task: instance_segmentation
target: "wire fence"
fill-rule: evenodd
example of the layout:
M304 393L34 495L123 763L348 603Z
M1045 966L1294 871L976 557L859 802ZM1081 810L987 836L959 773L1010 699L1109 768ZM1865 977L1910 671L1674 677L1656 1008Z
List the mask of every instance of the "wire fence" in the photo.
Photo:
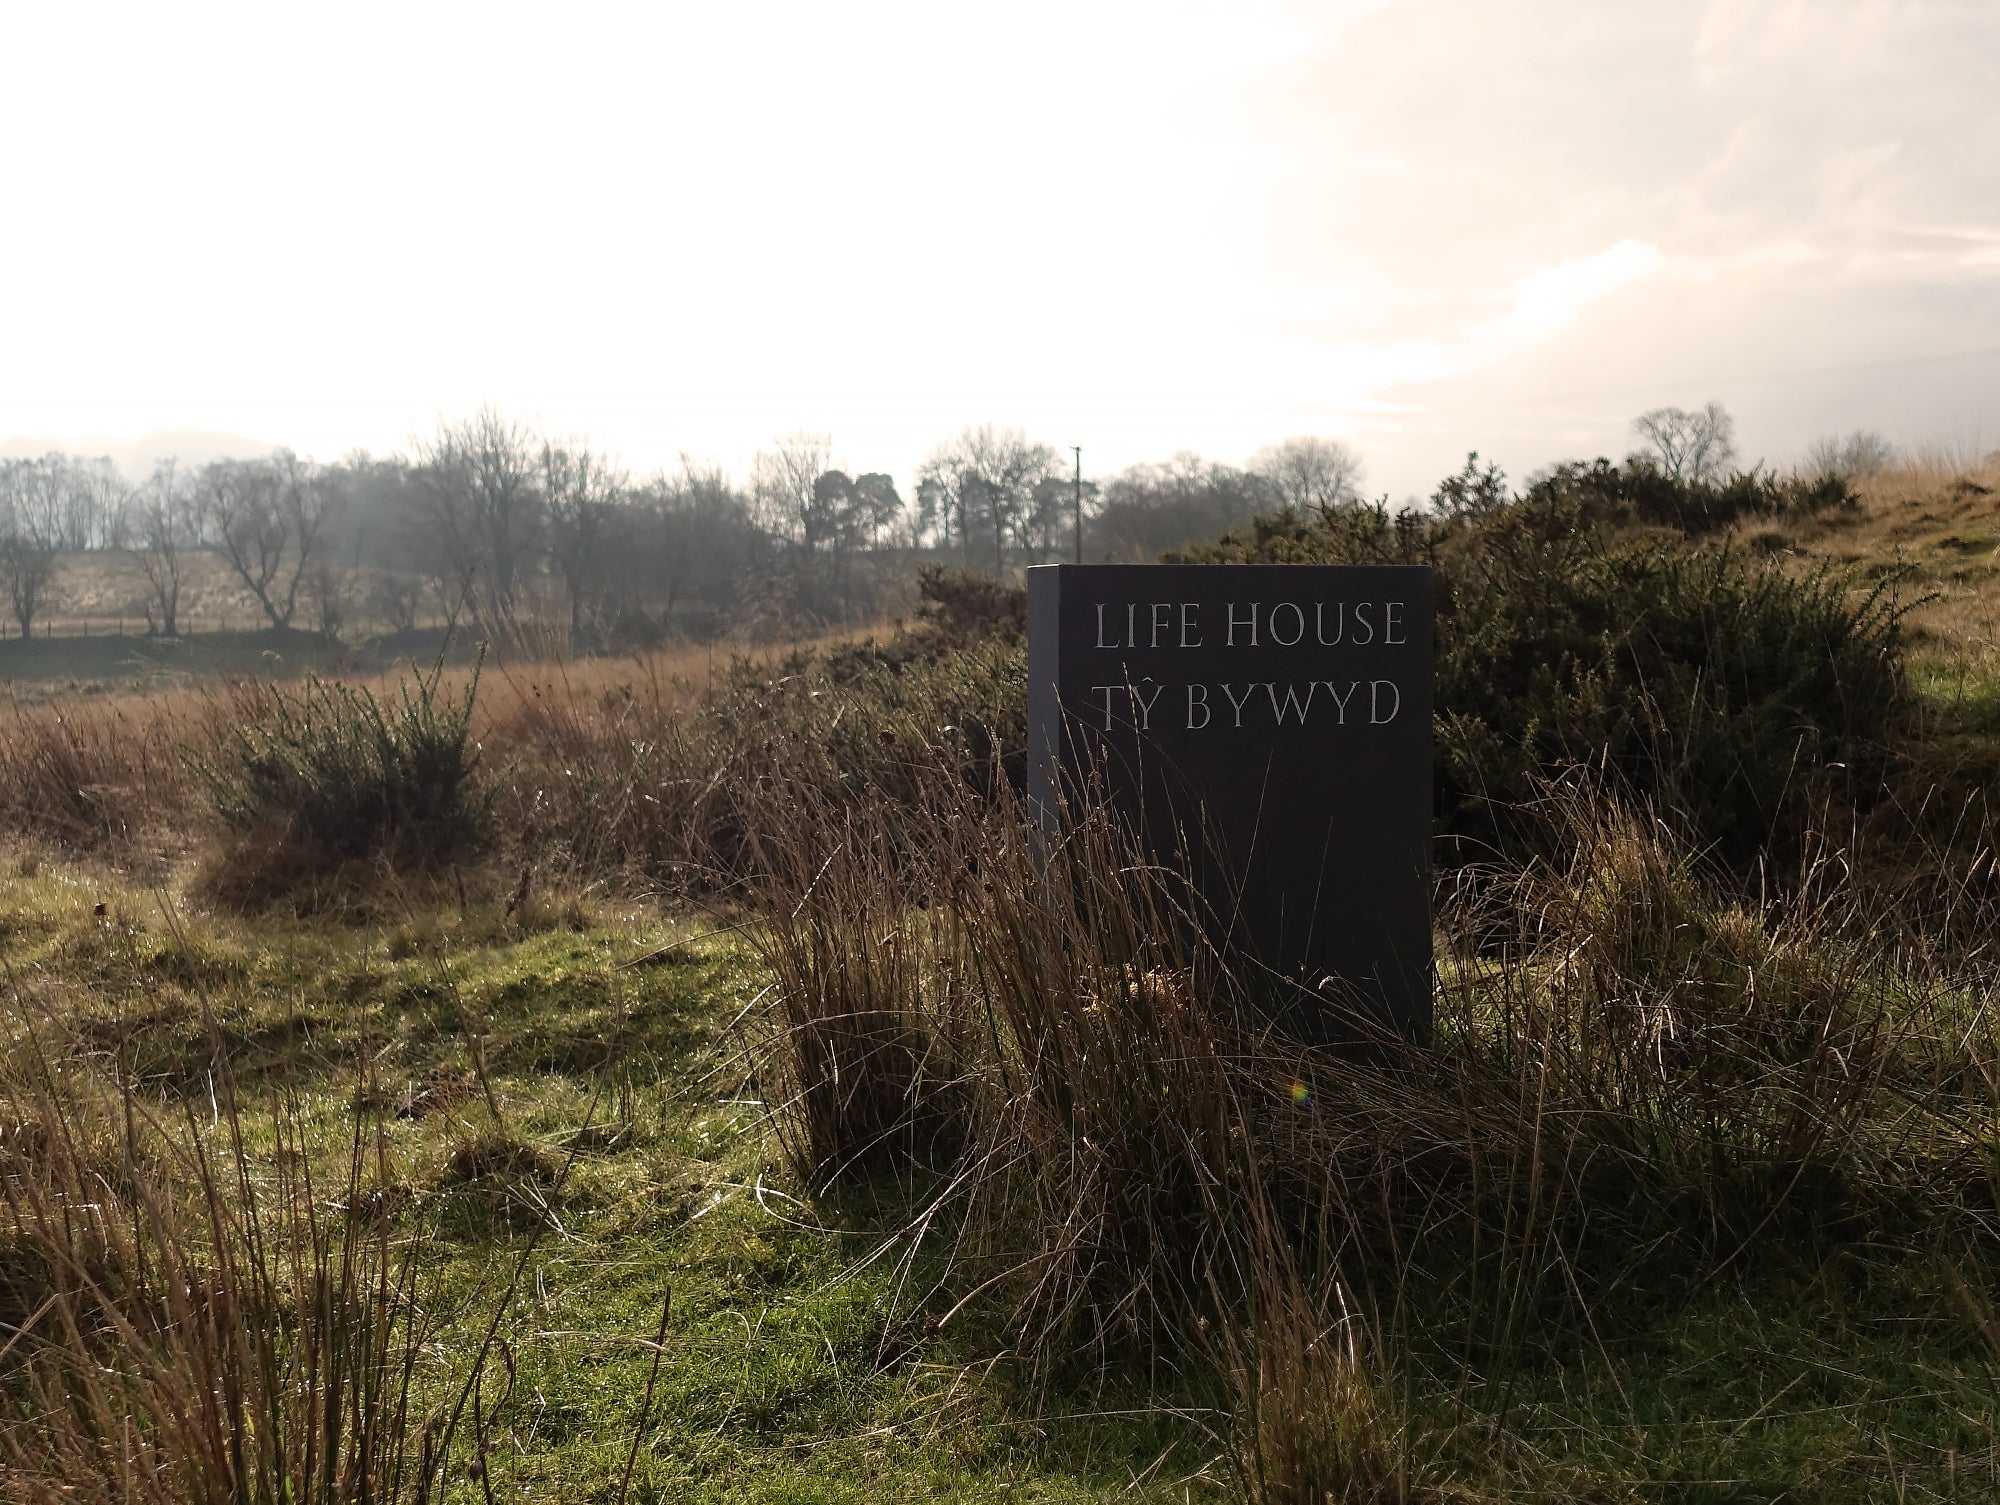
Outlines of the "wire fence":
M161 636L156 626L142 616L104 615L36 620L29 635L36 640L119 637L152 638ZM270 630L267 620L245 614L221 615L182 614L176 622L175 637L262 633ZM393 630L390 624L371 620L347 622L343 634L357 632L366 634ZM20 641L24 635L17 620L0 619L0 641ZM410 630L418 632L440 631L449 624L441 618L420 620ZM297 625L293 632L311 633L310 626Z
M38 640L85 637L140 637L159 636L157 630L142 616L90 616L40 620L35 622L29 635ZM262 621L240 616L181 616L176 624L178 636L222 634L262 630ZM20 641L24 635L17 620L0 621L0 640Z

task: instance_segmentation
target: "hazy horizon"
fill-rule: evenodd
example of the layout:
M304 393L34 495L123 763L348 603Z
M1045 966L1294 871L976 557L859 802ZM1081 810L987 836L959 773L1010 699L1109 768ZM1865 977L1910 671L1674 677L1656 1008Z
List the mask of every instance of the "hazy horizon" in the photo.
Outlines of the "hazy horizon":
M1642 8L1434 3L1016 6L1005 21L929 7L589 10L349 8L325 17L216 6L86 17L21 8L0 21L0 47L26 61L0 107L21 226L0 244L9 329L0 371L0 449L124 447L173 430L334 458L358 448L384 454L486 402L650 471L688 453L742 474L759 446L798 428L832 433L836 460L906 479L930 448L971 423L1018 424L1103 475L1185 449L1228 462L1296 433L1342 438L1363 456L1371 494L1424 495L1474 447L1518 477L1559 458L1625 453L1633 414L1662 404L1729 406L1746 461L1792 462L1821 434L1870 427L1900 444L2000 445L2000 171L1988 101L2000 95L2000 7L1736 0Z

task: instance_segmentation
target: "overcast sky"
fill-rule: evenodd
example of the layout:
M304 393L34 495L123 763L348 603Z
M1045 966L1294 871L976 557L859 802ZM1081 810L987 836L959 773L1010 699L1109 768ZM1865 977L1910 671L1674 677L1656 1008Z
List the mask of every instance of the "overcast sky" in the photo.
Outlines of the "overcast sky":
M1557 457L1623 452L1637 411L1720 398L1736 414L1746 456L1788 462L1819 433L1869 426L1900 442L2000 448L2000 13L1996 0L1311 3L726 4L81 6L0 2L0 438L129 437L170 427L233 431L330 459L355 446L382 452L486 400L650 468L688 452L736 467L779 432L826 429L851 467L908 473L931 445L970 422L1018 423L1102 472L1185 448L1230 461L1292 433L1343 436L1364 455L1374 490L1418 494L1477 447L1518 477Z

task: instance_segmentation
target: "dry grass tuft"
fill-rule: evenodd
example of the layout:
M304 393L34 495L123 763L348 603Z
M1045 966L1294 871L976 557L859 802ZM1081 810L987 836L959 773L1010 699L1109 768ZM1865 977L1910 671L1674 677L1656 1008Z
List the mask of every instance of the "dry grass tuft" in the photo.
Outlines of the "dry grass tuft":
M417 1383L427 1330L424 1240L397 1230L385 1210L390 1188L381 1138L356 1119L343 1185L317 1186L307 1170L297 1107L278 1109L270 1125L276 1145L268 1159L249 1152L234 1101L214 1128L147 1099L130 1081L61 1050L42 1025L17 1017L3 1096L22 1120L9 1137L0 1183L11 1291L24 1310L11 1314L0 1398L0 1490L13 1500L122 1502L402 1501L426 1497L443 1435Z
M1236 1452L1231 1461L1238 1490L1249 1505L1404 1505L1433 1495L1413 1482L1413 1442L1405 1423L1396 1422L1371 1371L1366 1325L1337 1281L1317 1300L1304 1286L1287 1249L1274 1244L1255 1265L1255 1291L1244 1319L1215 1323L1209 1344L1235 1410Z
M264 690L246 682L157 697L27 704L13 700L0 713L0 822L9 830L74 850L128 853L147 844L173 844L170 829L183 829L193 790L182 756L183 749L212 749L227 728L261 714Z
M1404 1499L1426 1490L1355 1304L1393 1303L1415 1270L1452 1269L1460 1315L1500 1354L1549 1321L1585 1325L1605 1270L1665 1259L1684 1272L1740 1269L1801 1239L1928 1241L1990 1226L1989 1082L2000 1078L2000 1043L1978 1001L1990 979L1912 952L1860 907L1831 858L1811 863L1781 902L1752 906L1711 876L1660 822L1578 782L1552 793L1542 817L1563 825L1567 859L1477 883L1449 912L1436 1040L1426 1046L1383 1041L1365 1052L1299 1045L1272 1028L1244 969L1199 938L1175 875L1145 862L1098 811L1075 809L1061 839L1042 839L1006 798L976 801L940 775L928 848L898 847L903 819L855 798L833 813L780 786L791 843L759 939L777 982L763 1071L795 1169L818 1184L916 1161L944 1174L926 1225L951 1208L963 1288L1006 1291L1015 1339L1055 1367L1083 1353L1206 1351L1234 1392L1248 1488L1263 1499Z
M199 843L200 823L189 819L198 789L187 760L211 758L236 731L266 721L273 706L271 680L224 679L152 693L10 698L0 709L0 829L77 851L180 857ZM627 733L640 738L707 694L731 663L760 664L781 660L790 649L759 649L734 659L711 648L678 647L628 658L512 663L489 673L479 692L471 737L502 768L587 767L609 754L628 766L634 755L622 750ZM411 680L408 667L381 673L327 677L327 683L392 705ZM442 703L466 695L476 671L468 666L441 670L435 692ZM815 649L854 637L843 634L805 646ZM537 787L560 788L560 780L539 776ZM603 824L615 825L615 812L605 812ZM531 815L535 794L523 796Z

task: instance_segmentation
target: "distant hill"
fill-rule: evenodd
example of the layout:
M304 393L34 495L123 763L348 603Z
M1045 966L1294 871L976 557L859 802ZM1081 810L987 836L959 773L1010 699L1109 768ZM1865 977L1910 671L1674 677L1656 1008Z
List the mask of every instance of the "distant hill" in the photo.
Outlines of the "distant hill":
M135 482L147 476L159 460L177 457L185 466L198 466L219 458L256 458L269 454L279 446L246 436L211 430L154 430L136 439L89 437L0 439L0 458L33 458L54 451L82 457L108 456L126 477Z

